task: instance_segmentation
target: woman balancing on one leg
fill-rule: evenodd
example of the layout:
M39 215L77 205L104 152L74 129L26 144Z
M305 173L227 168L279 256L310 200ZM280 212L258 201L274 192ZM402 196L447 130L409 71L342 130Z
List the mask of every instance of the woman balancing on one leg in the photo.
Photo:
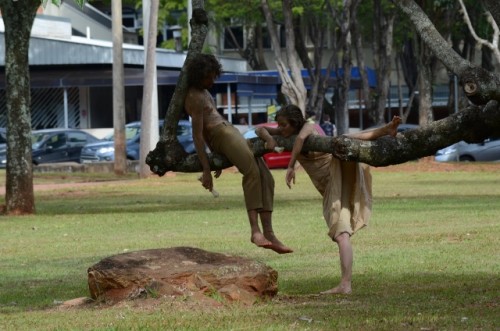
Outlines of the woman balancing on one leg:
M273 150L277 145L272 136L279 135L286 137L297 134L286 175L286 182L289 188L295 183L295 164L298 160L323 198L323 214L329 230L328 234L337 244L339 249L341 272L341 280L337 286L320 293L325 294L349 294L352 290L351 283L352 275L353 253L350 238L356 231L367 225L371 212L372 199L371 184L371 177L368 165L356 162L340 161L329 153L317 152L301 153L304 142L308 136L320 134L313 124L306 122L300 109L293 105L287 105L276 113L278 128L261 127L256 130L257 135L266 142L266 148ZM386 135L393 136L397 135L397 128L401 121L396 115L391 122L380 128L345 135L349 137L364 140L373 140Z

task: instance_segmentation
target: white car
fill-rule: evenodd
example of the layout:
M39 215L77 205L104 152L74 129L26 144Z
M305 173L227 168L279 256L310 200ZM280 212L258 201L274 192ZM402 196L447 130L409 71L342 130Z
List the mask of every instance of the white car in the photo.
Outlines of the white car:
M439 162L469 161L500 161L500 138L489 138L480 143L475 143L469 144L463 141L457 143L437 151L435 155L435 160Z

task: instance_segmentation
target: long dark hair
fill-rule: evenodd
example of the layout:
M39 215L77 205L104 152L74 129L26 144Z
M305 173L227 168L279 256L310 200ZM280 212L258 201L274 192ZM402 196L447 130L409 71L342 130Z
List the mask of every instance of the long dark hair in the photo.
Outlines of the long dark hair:
M298 106L290 104L283 107L279 110L276 113L276 119L278 119L278 117L282 117L286 119L289 123L295 130L297 133L301 130L306 121L301 110Z
M216 57L210 54L197 54L190 60L186 67L187 69L186 73L189 86L201 87L201 80L213 73L218 77L222 74L222 67L216 58Z

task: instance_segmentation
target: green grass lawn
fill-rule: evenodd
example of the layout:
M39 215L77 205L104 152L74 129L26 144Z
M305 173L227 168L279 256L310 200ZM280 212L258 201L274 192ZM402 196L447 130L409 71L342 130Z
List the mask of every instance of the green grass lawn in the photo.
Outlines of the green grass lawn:
M370 225L353 236L354 255L353 294L346 296L320 296L316 294L337 284L340 276L337 247L327 236L327 230L321 212L321 199L304 172L299 172L296 185L291 191L285 186L283 170L272 170L276 180L275 229L281 240L295 250L294 254L281 255L251 245L249 226L243 204L240 175L228 169L214 184L221 197L214 199L196 180L198 174L177 174L143 180L130 175L126 181L108 181L84 185L73 185L36 192L36 215L19 217L0 216L0 330L500 330L500 165L483 170L472 164L459 171L415 171L410 168L373 169L374 210ZM211 251L243 256L262 261L279 272L279 293L274 299L246 307L232 305L221 308L205 307L189 302L156 299L145 304L137 300L113 306L98 306L60 310L57 303L75 298L89 296L86 269L106 257L129 251L175 246L192 246ZM36 174L35 183L92 181L94 176L86 174ZM95 175L97 180L114 179L112 175ZM0 183L5 182L5 171L0 171Z

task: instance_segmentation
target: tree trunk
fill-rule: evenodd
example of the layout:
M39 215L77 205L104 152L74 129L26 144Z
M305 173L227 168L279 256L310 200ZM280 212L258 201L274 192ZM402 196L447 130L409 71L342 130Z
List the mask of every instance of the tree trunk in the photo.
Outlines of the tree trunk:
M307 92L304 84L300 67L300 62L295 47L295 40L293 28L291 0L283 0L283 10L286 41L286 57L288 64L288 68L283 58L278 36L267 0L261 0L262 8L267 25L274 52L277 69L282 82L281 91L287 98L289 103L297 105L303 112L305 109ZM290 69L290 74L288 73Z
M377 27L374 31L376 34L374 38L377 48L374 54L377 60L375 67L378 84L376 88L377 101L376 108L376 124L380 125L386 122L385 118L385 114L390 85L390 79L392 52L393 28L395 17L395 11L391 9L385 10L384 9L380 1L375 1L374 19L374 23Z
M482 3L491 14L497 25L500 25L500 2L497 0L482 0Z
M350 88L352 64L351 57L352 48L351 39L351 27L357 12L357 8L359 4L359 0L345 0L340 19L340 36L339 45L342 50L342 65L343 73L342 77L338 78L338 87L336 91L336 104L335 123L338 134L344 134L349 132L349 118L348 93ZM335 68L339 73L339 67ZM332 10L331 5L329 10Z
M146 31L147 33L145 40L147 40L145 49L146 51L145 74L144 81L141 120L140 145L140 155L139 172L140 178L147 178L152 174L146 163L147 155L153 144L157 142L158 138L158 122L157 105L158 103L156 89L157 89L156 76L156 47L159 0L149 0L149 12L146 13L149 17Z
M161 175L165 174L168 170L168 164L173 163L181 162L187 155L177 138L177 126L181 113L184 108L184 100L187 93L187 78L185 72L185 67L188 62L202 50L208 29L208 16L204 8L204 0L192 0L192 6L193 10L190 22L192 36L184 65L180 73L177 84L167 110L165 117L165 121L162 132L160 136L160 140L153 151L149 152L146 158L146 162L149 166L151 171L156 174Z
M31 119L31 106L29 64L28 58L30 34L36 12L40 4L40 0L29 0L21 1L1 0L0 7L5 27L5 63L6 85L7 127L8 136L7 141L6 190L6 213L14 215L31 214L35 213L35 204L33 187L32 160Z
M372 95L371 90L369 84L368 74L366 69L363 51L363 41L362 36L358 28L360 24L357 19L353 24L352 29L357 62L362 84L361 95L359 98L360 105L359 107L360 111L367 110L368 115L372 112L373 108ZM362 129L365 123L360 123L360 129ZM361 118L363 117L361 114Z
M419 101L419 126L425 126L432 122L433 122L432 93L432 80L431 65L430 63L431 59L431 55L425 44L421 44L420 47L421 48L418 63L418 73L419 71L418 79Z
M112 21L113 43L113 62L112 66L113 70L113 114L114 136L114 173L117 175L124 175L127 171L126 146L125 121L125 103L124 80L123 47L122 0L114 0L112 3Z

